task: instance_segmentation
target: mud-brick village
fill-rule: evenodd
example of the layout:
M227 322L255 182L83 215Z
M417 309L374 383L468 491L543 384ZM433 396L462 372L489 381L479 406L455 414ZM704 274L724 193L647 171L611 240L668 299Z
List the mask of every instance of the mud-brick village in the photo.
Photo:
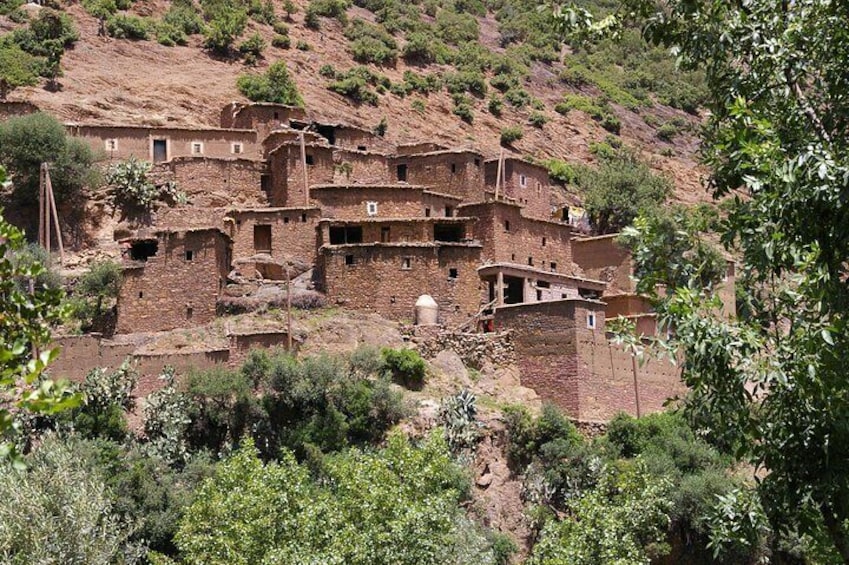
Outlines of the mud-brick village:
M178 186L183 201L159 208L143 221L122 222L113 231L123 273L110 335L93 334L56 338L63 351L53 370L78 380L97 367L118 367L128 356L138 364L145 391L153 390L162 367L207 367L239 363L251 347L299 347L302 337L286 323L253 328L228 321L228 313L254 308L313 300L343 311L370 314L401 325L405 342L428 352L451 346L462 358L483 345L513 359L518 370L519 384L580 422L604 422L619 412L654 412L681 390L676 366L658 361L635 365L630 351L610 342L605 322L621 316L633 321L641 334L655 334L655 317L648 301L636 293L631 256L612 235L591 236L580 203L552 205L552 186L546 166L500 152L488 154L470 146L448 147L425 140L415 144L391 145L381 136L357 126L313 120L308 109L277 104L230 103L221 110L220 127L190 128L67 123L67 132L105 155L108 164L137 158L154 164L150 174L156 184ZM223 326L216 338L160 349L155 335ZM726 280L718 289L725 309L734 311L734 266L728 262Z

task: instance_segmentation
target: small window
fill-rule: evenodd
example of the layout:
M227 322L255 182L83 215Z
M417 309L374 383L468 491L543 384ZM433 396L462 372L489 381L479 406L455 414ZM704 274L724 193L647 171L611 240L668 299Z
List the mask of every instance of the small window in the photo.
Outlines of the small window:
M349 254L345 256L345 264L349 266L355 264L355 259L354 255Z
M542 247L545 247L547 242L547 241L546 237L543 237L542 240Z
M231 152L234 154L242 154L243 152L243 147L242 143L234 142L231 147Z
M302 223L306 223L307 221L307 214L305 213L304 212L301 216L301 221Z
M290 218L288 216L284 216L283 221L284 224L288 224L290 222Z
M536 297L537 301L542 301L542 290L537 289L536 292Z
M446 206L445 209L445 217L452 217L453 215L453 210L451 206Z
M368 148L364 145L360 145L356 147L360 151L366 151L367 149Z
M457 279L458 277L458 269L456 268L449 268L449 278L452 279Z
M425 217L430 217L431 213L431 212L430 208L425 208L425 209L424 213Z
M192 155L202 155L203 153L203 143L201 142L192 142L191 147L191 151Z
M412 257L402 257L402 261L401 268L403 270L411 270L412 268Z
M139 291L138 296L139 299L142 299L143 297L143 291Z
M541 188L542 186L540 182L537 182L536 185L536 191L538 195L541 193Z
M386 243L390 242L390 227L388 226L385 226L381 227L381 241L382 243Z
M186 318L187 320L191 320L193 316L193 309L191 306L187 306L186 313Z
M510 230L510 224L509 220L505 220L504 225L504 227L505 231L509 232Z
M519 178L519 183L520 187L525 188L526 188L527 184L527 179L526 175L520 173Z
M550 265L550 270L552 271L556 271L557 269L557 265L555 262L551 262Z
M475 158L474 160L474 164L476 167L480 167L480 160L479 158Z
M595 313L591 312L587 312L587 328L591 329L595 329L596 327L596 318Z
M117 139L112 138L114 139L109 139L105 140L105 150L108 151L117 151L118 147L118 143Z
M307 165L310 166L314 165L314 158L312 154L306 154L305 160Z
M274 120L278 120L279 118L279 112L275 111L273 114L273 118Z
M193 251L189 250L188 249L185 253L185 257L186 261L192 261L194 257L194 255Z
M516 257L514 252L512 255L511 253L511 261L515 261Z
M528 257L528 264L529 266L533 266L534 265L533 258L534 257Z
M400 164L396 166L396 177L399 182L407 182L407 164Z
M456 173L456 163L452 163L451 166L451 172L452 174Z
M367 215L370 216L376 216L378 212L378 203L373 201L371 201L366 203L366 207Z

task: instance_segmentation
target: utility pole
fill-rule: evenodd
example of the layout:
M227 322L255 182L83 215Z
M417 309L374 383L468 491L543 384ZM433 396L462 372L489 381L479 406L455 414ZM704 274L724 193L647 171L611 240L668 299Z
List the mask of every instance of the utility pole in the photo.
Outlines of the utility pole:
M287 307L287 349L290 355L292 352L293 341L292 334L291 311L291 285L292 281L290 275L289 264L289 260L284 260L285 275L287 280L287 289L286 293Z
M632 363L632 367L634 386L634 390L636 409L636 417L640 419L641 415L640 400L638 384L638 378L636 358L636 352L632 351L631 359Z
M498 162L497 174L495 192L495 198L496 202L499 199L500 187L502 180L503 159L504 151L503 146L500 151Z
M306 157L304 133L300 132L299 138L300 142L301 161L303 172L303 176L305 200L305 206L309 207L310 205L309 184Z

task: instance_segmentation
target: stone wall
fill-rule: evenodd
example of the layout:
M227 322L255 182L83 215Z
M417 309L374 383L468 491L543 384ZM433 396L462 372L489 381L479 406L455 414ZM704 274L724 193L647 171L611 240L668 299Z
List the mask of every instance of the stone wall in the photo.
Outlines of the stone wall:
M2 121L12 117L22 116L38 112L39 108L32 103L20 101L0 101L0 121Z
M453 350L463 361L464 365L480 370L487 361L497 366L511 365L516 362L515 348L513 342L515 332L509 331L486 333L475 333L448 331L440 331L434 336L419 343L417 347L421 355L427 358L433 358L442 350Z
M306 201L304 178L304 170L301 157L300 147L299 143L284 143L269 154L269 163L271 190L271 205L279 207L287 207L306 206ZM332 184L334 177L333 151L329 146L313 144L306 144L305 151L307 162L307 182L311 185Z
M604 294L610 295L623 293L630 294L635 293L635 286L631 276L633 272L633 265L630 253L624 248L618 245L615 240L618 234L613 234L604 236L576 239L572 241L573 259L586 277L607 282L608 287Z
M322 209L322 217L337 219L354 219L371 217L378 218L409 218L424 217L424 209L422 188L386 185L365 186L352 185L316 186L311 192L313 199ZM376 203L375 214L369 214L368 202Z
M551 188L549 184L548 170L544 167L517 159L504 159L504 175L502 181L502 191L499 195L512 199L523 206L523 216L547 220L551 219ZM494 192L497 179L498 160L485 162L485 182L490 192Z
M395 156L390 159L389 165L390 177L393 182L398 180L398 166L407 165L407 181L409 184L436 187L441 192L462 198L467 201L478 201L483 200L484 187L484 172L482 156L474 153L459 151L446 151L426 154L403 156Z
M481 247L473 245L397 244L358 245L326 246L320 250L320 271L324 276L325 290L330 300L351 309L374 312L394 320L414 320L414 303L423 294L430 294L440 307L439 318L442 323L456 325L466 321L479 310L481 302L481 283L476 271Z
M257 129L260 139L264 139L271 131L283 127L288 127L291 120L306 120L306 111L302 108L280 104L260 103L251 103L247 104L234 102L225 106L222 110L220 117L221 128Z
M277 209L255 209L229 210L227 214L228 233L232 240L232 258L243 259L268 250L255 248L255 230L258 225L271 226L271 257L279 261L293 260L312 265L316 258L316 230L321 211L316 208L279 208Z
M141 160L154 161L153 140L166 140L166 160L182 157L242 158L257 159L262 157L256 131L249 130L202 128L166 128L135 126L104 126L67 124L66 128L69 134L86 142L98 153L103 153L109 160L123 160L133 156ZM196 152L193 147L196 142L201 144L200 153Z
M266 170L264 162L244 159L215 159L204 157L179 157L161 166L169 168L178 189L186 194L193 205L199 207L255 206L260 207L269 205L268 195L261 190L261 179Z
M513 263L530 266L543 270L561 273L573 274L571 228L566 224L523 217L518 206L500 202L490 202L484 204L462 205L459 212L462 216L473 216L479 219L475 226L474 237L484 245L483 260L501 263Z
M337 184L379 184L394 183L395 179L390 177L387 155L347 149L337 149L333 152L335 167L335 173L333 182Z
M151 332L207 324L215 318L217 299L229 269L229 240L220 231L211 229L167 233L160 236L157 253L143 262L137 262L125 267L122 286L118 298L118 312L117 333Z

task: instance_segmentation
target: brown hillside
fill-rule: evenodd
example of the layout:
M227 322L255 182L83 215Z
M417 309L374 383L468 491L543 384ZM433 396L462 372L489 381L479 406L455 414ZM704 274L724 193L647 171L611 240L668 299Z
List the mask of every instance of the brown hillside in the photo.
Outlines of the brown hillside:
M322 65L331 64L341 71L355 65L337 21L323 18L320 32L307 29L303 24L305 1L296 1L300 8L291 25L292 50L270 47L271 27L250 22L245 36L257 31L268 41L264 61L254 70L240 62L215 59L202 50L200 36L189 37L189 46L165 47L153 41L128 41L97 36L98 23L77 4L66 8L78 25L81 39L64 55L60 92L50 92L40 87L24 88L12 92L10 100L27 100L69 122L162 125L216 125L221 106L233 100L244 100L235 87L237 77L244 72L262 72L271 62L284 58L310 111L321 120L373 127L385 116L389 125L386 137L398 143L433 140L449 146L470 145L489 155L497 154L501 128L511 125L523 125L524 137L513 146L516 153L539 158L553 157L578 162L593 162L587 145L605 139L606 132L583 113L574 111L563 117L552 110L566 90L557 79L559 67L536 63L524 88L545 104L549 122L539 129L527 123L530 109L517 110L505 104L503 116L497 118L486 111L486 100L475 100L474 124L470 126L451 113L451 97L445 91L428 96L423 115L410 108L417 95L400 98L388 93L380 96L379 106L357 105L325 88L326 80L317 73ZM655 168L668 174L675 180L676 199L687 203L708 198L700 183L701 173L694 159L697 143L690 133L678 136L672 144L661 142L639 114L617 106L615 110L622 123L622 141L640 150ZM498 45L497 22L490 16L480 19L482 44L495 51L503 51ZM142 15L161 15L167 7L163 1L139 0L132 11ZM679 115L695 123L695 119L682 112L661 106L640 110L654 114L662 121ZM400 80L408 66L400 59L395 67L378 69L394 81ZM349 16L374 21L374 14L354 6L348 10ZM0 17L0 31L15 26L5 17ZM302 40L312 48L304 52L293 47ZM434 72L443 67L433 65L419 71Z

